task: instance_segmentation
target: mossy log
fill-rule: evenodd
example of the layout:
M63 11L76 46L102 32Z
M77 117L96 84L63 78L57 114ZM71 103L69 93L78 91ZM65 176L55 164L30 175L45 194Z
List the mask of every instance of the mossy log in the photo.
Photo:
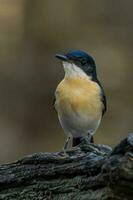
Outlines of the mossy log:
M112 150L109 146L103 145L88 144L84 141L78 146L67 152L68 156L63 155L63 152L51 153L37 153L23 158L13 163L6 164L0 165L0 200L70 200L121 200L119 199L127 200L133 199L133 134L130 134L127 138L122 141Z

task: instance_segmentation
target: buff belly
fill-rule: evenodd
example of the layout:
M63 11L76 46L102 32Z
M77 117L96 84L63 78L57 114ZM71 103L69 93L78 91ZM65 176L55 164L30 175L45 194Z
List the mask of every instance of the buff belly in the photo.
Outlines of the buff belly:
M55 96L56 96L56 100L55 104L56 110L57 110L60 123L66 134L70 134L74 137L83 137L87 135L88 133L93 134L94 134L100 123L102 114L102 104L100 94L100 88L97 83L87 79L77 78L73 79L71 79L63 80L59 85L57 88Z

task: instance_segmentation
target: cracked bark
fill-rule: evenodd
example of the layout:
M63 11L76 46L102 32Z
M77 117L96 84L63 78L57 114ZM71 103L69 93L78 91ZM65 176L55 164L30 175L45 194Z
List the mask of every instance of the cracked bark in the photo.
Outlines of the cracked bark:
M65 157L62 152L52 153L38 153L31 155L25 157L13 163L6 164L0 165L0 200L23 200L21 199L30 200L68 200L66 199L73 200L118 200L122 199L127 200L133 199L133 134L130 134L127 138L122 141L112 150L109 146L103 145L87 144L84 140L78 147L74 147L72 150L68 151L68 157Z

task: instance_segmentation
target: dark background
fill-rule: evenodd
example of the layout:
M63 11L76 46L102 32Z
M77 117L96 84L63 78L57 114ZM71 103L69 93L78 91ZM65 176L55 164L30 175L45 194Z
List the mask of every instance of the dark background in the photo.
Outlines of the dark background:
M95 143L101 143L108 144L113 146L133 130L133 82L132 78L133 74L133 0L102 0L98 1L94 0L70 0L72 1L62 0L55 1L47 0L0 0L0 162L9 162L28 154L43 151L57 151L61 149L64 143L65 137L58 121L56 113L53 108L54 91L57 85L63 77L63 69L60 62L54 58L55 53L64 52L73 49L81 49L86 51L93 55L96 61L98 74L106 92L108 103L108 110L95 137Z

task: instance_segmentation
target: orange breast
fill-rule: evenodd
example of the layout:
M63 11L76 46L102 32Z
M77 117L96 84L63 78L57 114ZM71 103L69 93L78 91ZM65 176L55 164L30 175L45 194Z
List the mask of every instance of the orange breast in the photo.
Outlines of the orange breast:
M100 88L98 84L95 82L85 78L76 77L74 78L64 79L58 86L56 92L56 107L57 111L61 110L62 114L68 113L72 111L72 110L75 112L81 112L93 116L94 116L94 118L100 117L98 116L101 115L102 107L103 106L101 100L100 92Z

